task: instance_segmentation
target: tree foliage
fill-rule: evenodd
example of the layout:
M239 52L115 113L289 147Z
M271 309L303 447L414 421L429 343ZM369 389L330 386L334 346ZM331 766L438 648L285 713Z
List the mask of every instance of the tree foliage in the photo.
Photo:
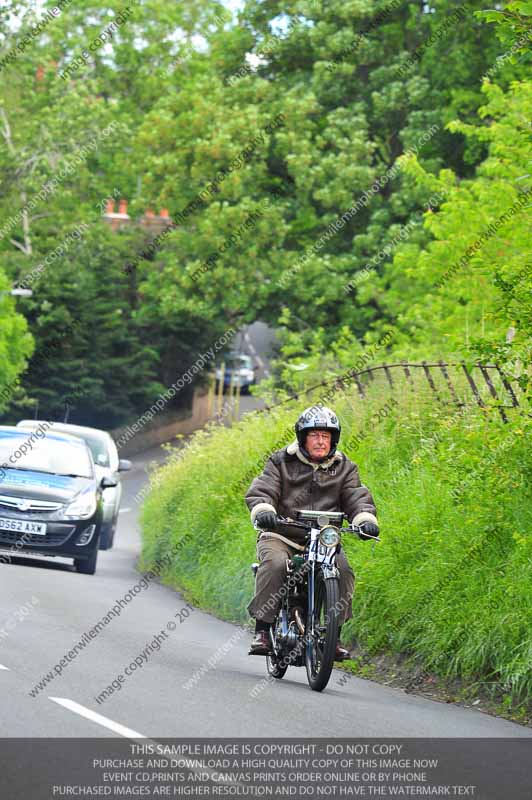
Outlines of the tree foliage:
M175 234L163 273L148 279L147 291L165 311L193 306L208 318L223 313L246 321L259 315L275 324L281 315L288 332L300 331L302 317L309 325L308 334L299 336L303 350L316 338L317 347L329 346L345 326L359 339L375 324L394 320L394 310L362 289L346 293L345 286L375 262L380 276L406 225L409 242L420 247L429 239L420 214L432 194L394 165L404 151L413 150L426 170L454 167L459 177L467 177L486 150L486 143L449 130L447 125L458 113L470 123L482 102L481 77L495 58L500 46L491 28L475 19L473 3L461 25L447 24L458 5L437 2L431 12L392 3L268 3L248 2L240 15L238 28L213 34L209 53L193 57L180 71L180 91L166 93L147 117L138 137L138 153L149 151L150 179L144 184L149 197L156 194L177 214L249 147L249 158L225 178ZM195 281L190 277L251 211L261 205L266 209L252 236L243 237ZM394 171L393 177L332 236L329 230L379 178ZM311 253L303 268L298 266L301 253L317 244L325 233L328 241ZM266 124L281 113L284 124L269 135L263 133ZM403 66L420 50L419 57L404 71Z
M227 328L260 318L280 328L286 359L308 366L297 381L347 363L363 347L393 329L396 352L447 355L496 353L511 326L522 341L530 321L526 303L529 279L522 275L528 216L526 206L495 234L437 291L436 284L492 221L505 213L529 185L529 143L526 116L530 109L529 54L522 41L528 30L529 3L517 0L501 10L486 11L478 0L465 5L449 0L434 0L429 6L388 0L298 0L246 1L235 20L221 4L205 0L168 6L160 0L141 0L120 26L116 12L97 0L68 5L3 71L2 112L10 133L0 141L2 235L0 241L1 266L12 283L27 278L78 224L88 225L91 232L48 267L26 308L36 356L22 380L28 396L16 402L55 404L77 383L81 360L93 355L91 366L80 373L87 392L81 415L101 420L104 398L116 422L141 409L149 394L174 379ZM166 206L176 223L169 236L125 277L121 271L149 242L140 229L108 243L99 219L106 196L128 198L132 217ZM80 304L77 292L82 285L92 301L92 314L79 312L78 337L62 348L63 361L51 360L49 381L38 365L52 331L65 334ZM4 59L42 15L32 3L16 3L0 29ZM9 348L3 381L20 372L29 354L29 338L22 335L20 351ZM25 213L21 213L69 164L75 167ZM125 397L121 376L129 370L133 389ZM75 159L91 141L98 144L80 159Z
M209 325L199 329L192 314L162 318L139 290L141 275L154 264L147 260L129 275L124 269L128 262L149 243L151 237L139 230L112 236L100 219L107 197L132 199L132 219L138 219L147 208L143 201L137 202L145 176L144 161L132 161L132 141L146 111L160 98L163 73L169 82L176 52L205 25L216 27L217 3L167 5L154 0L134 6L134 16L116 28L106 44L90 47L118 16L106 3L85 2L69 5L7 65L4 60L45 15L32 4L15 3L1 25L0 170L0 267L6 274L6 287L20 284L32 289L34 297L17 301L28 321L31 336L22 317L13 315L13 302L1 297L0 386L7 386L0 410L11 400L5 420L12 422L21 414L63 415L65 399L72 398L73 420L109 426L123 422L142 411L196 359L197 347L207 347L214 339ZM172 402L177 406L189 403L189 393L184 391ZM15 390L14 380L25 368L20 389ZM82 231L82 237L72 238L72 231Z

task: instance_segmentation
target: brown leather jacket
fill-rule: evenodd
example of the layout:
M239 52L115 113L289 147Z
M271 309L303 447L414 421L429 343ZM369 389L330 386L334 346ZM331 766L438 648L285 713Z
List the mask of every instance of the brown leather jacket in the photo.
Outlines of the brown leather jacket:
M367 487L361 485L357 466L341 452L337 451L333 457L318 464L307 460L300 450L297 441L273 453L268 460L262 473L252 481L245 498L253 523L259 511L272 510L281 516L295 518L297 509L307 509L325 511L343 511L351 522L359 524L365 521L377 522L375 504Z

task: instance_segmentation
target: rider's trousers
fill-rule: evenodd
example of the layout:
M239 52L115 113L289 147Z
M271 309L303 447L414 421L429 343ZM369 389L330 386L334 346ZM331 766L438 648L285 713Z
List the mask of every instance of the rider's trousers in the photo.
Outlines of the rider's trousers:
M286 559L299 552L283 541L272 536L267 533L262 533L257 543L257 554L260 564L256 574L256 584L255 595L247 607L248 612L253 618L267 622L273 622L280 604L283 594L282 589L286 575ZM340 625L352 616L352 601L355 579L354 573L346 558L343 549L337 556L336 562L340 575L339 582L340 586L339 617Z

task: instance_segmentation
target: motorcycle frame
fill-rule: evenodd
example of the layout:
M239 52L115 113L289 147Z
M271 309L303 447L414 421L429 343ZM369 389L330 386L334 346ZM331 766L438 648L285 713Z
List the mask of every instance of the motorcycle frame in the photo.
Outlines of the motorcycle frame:
M314 602L317 573L317 569L320 569L324 580L339 578L339 571L336 565L336 556L338 549L338 545L327 548L319 543L320 528L312 527L310 531L309 547L305 554L305 563L310 565L307 569L307 621L305 633L305 644L310 658L314 633ZM280 612L281 632L282 637L287 637L289 633L289 601L290 593L287 593L282 603ZM326 552L326 559L318 560L318 550L321 546Z

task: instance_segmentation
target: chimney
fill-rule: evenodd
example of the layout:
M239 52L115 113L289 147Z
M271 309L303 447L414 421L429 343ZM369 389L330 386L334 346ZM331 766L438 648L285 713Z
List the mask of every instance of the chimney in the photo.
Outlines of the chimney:
M112 230L115 231L128 224L132 221L131 220L127 212L127 208L128 204L126 200L120 200L118 214L114 210L115 204L113 200L109 199L106 204L106 210L103 216L104 221L111 226Z
M157 216L151 209L147 209L141 220L141 224L146 230L155 235L157 235L165 229L171 222L168 211L167 209L163 209Z
M146 232L152 235L157 235L168 227L172 225L168 209L162 208L157 216L152 209L148 208L137 223L146 230ZM103 218L106 223L110 225L113 231L117 230L124 226L132 222L127 210L128 208L128 202L123 198L119 202L118 212L115 212L115 203L112 199L108 199L106 203L106 209Z

